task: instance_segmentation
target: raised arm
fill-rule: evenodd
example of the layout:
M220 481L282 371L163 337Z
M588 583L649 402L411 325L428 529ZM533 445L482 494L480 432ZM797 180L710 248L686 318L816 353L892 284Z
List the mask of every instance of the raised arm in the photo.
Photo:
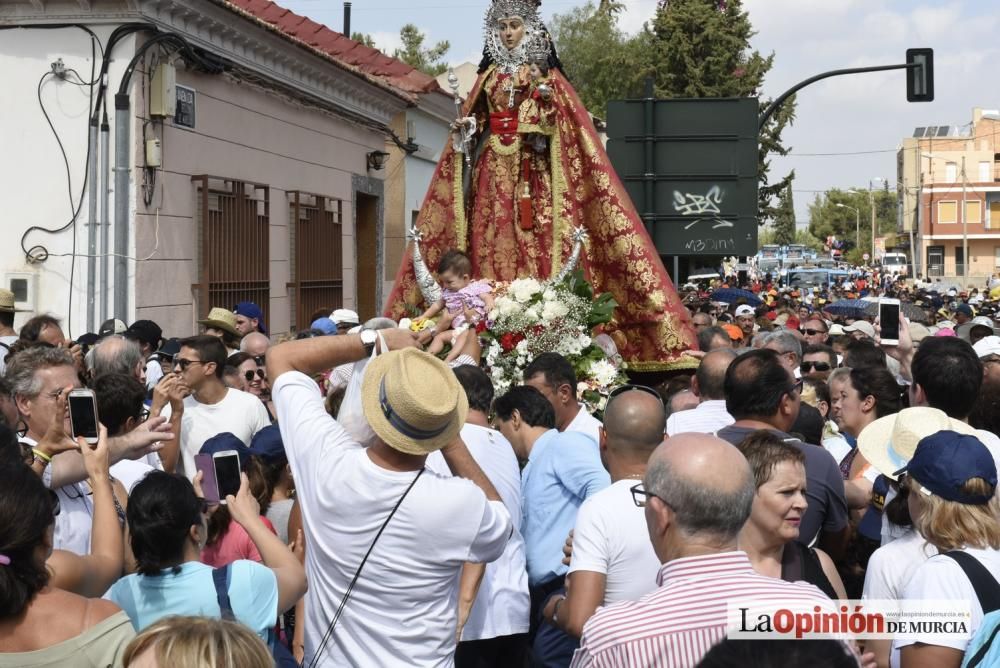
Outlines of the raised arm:
M290 371L297 371L311 376L343 364L357 361L365 357L365 348L359 335L335 336L318 337L283 343L269 349L266 362L267 368L267 376L272 384L283 374ZM416 346L415 335L409 331L396 328L379 330L388 349L393 350ZM378 352L385 352L377 341Z
M273 533L269 530L260 517L259 504L251 493L246 474L241 474L241 485L236 496L229 495L226 500L233 520L245 529L260 553L264 565L273 571L277 580L278 598L277 614L281 614L293 606L306 593L307 587L304 567L293 552Z

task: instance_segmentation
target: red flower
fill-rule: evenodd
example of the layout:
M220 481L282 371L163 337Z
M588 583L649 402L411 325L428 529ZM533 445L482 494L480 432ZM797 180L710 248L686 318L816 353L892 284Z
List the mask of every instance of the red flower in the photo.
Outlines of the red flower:
M504 352L509 352L516 347L517 342L513 333L508 332L504 334L500 337L500 345Z
M476 334L481 334L486 331L487 327L486 319L482 319L478 321L475 327Z

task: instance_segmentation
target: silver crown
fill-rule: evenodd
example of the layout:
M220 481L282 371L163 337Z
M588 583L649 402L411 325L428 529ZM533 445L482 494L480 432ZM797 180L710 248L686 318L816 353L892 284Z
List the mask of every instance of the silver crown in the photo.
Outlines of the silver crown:
M533 52L541 48L540 41L548 44L537 9L538 3L534 0L494 0L486 14L484 22L484 36L486 52L503 72L512 73L520 66L529 61L529 49ZM498 23L501 19L519 16L524 22L524 36L518 46L513 49L506 49L499 34Z

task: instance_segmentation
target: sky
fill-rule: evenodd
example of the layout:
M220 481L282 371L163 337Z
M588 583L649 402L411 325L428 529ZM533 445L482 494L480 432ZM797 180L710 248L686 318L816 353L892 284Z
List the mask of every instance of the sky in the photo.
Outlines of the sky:
M808 222L808 204L827 188L865 188L877 176L888 180L892 189L896 184L896 151L903 138L911 136L916 126L944 125L961 126L971 123L973 107L1000 108L994 64L1000 61L1000 45L995 38L1000 18L987 0L951 0L942 3L913 0L743 0L757 34L751 44L764 54L775 53L774 65L765 82L763 96L774 97L801 80L831 69L903 63L907 47L932 47L935 51L935 102L906 103L904 72L894 71L837 77L813 84L799 92L796 122L784 132L784 141L793 154L772 161L772 174L779 175L795 169L794 196L798 223ZM482 23L488 0L353 0L352 30L371 34L379 48L389 53L399 45L399 28L413 22L427 35L429 44L446 39L452 46L446 58L452 64L478 60L482 49ZM343 2L336 0L278 0L279 4L339 31L342 27ZM623 0L626 7L620 18L621 29L635 33L655 12L658 0ZM542 11L546 19L585 3L572 0L543 0Z

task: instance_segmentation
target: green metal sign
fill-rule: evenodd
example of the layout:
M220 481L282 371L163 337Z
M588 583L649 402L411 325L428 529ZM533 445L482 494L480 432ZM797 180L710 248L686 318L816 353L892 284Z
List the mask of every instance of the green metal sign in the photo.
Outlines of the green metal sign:
M609 102L607 115L608 137L607 151L613 166L622 180L661 255L753 255L757 253L758 163L758 130L759 108L757 98L707 98L703 99L646 99Z

